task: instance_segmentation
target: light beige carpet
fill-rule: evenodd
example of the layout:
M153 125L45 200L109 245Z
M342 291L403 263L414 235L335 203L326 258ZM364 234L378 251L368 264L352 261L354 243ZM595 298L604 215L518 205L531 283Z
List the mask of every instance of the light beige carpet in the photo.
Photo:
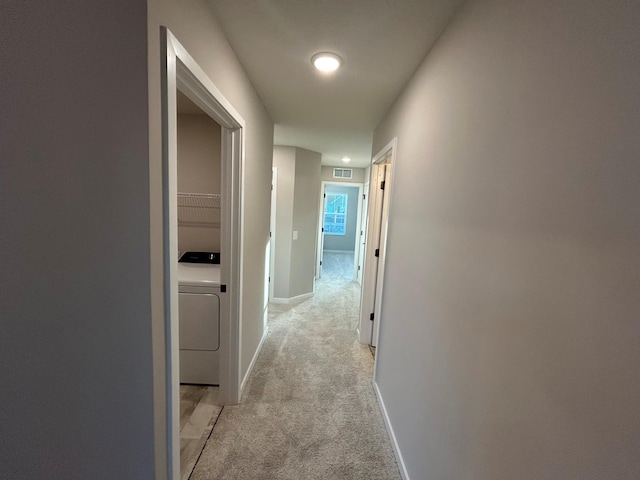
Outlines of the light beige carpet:
M241 405L225 407L191 476L192 480L217 479L251 480L352 479L401 479L372 388L373 360L368 348L358 343L355 330L358 319L359 285L351 281L352 274L348 256L325 256L323 278L316 283L316 296L297 305L275 306L270 309L270 331L249 381Z

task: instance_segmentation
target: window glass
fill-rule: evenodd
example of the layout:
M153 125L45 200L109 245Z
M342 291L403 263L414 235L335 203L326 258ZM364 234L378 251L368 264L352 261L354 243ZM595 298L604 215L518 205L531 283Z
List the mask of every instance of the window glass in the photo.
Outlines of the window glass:
M346 235L346 218L347 212L348 194L330 194L326 194L324 218L324 233L330 235Z

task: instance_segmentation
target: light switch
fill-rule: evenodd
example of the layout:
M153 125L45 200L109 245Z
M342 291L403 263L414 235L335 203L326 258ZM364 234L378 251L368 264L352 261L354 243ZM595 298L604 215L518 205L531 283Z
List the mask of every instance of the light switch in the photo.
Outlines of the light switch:
M298 231L295 231L294 229L293 234L293 240L297 240L298 238Z

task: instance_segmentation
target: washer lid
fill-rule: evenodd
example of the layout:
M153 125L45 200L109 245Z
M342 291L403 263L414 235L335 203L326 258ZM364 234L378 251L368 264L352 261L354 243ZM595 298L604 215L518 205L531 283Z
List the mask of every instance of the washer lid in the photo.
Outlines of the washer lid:
M183 263L196 263L219 264L220 262L220 252L201 252L189 251L180 256L179 262Z
M211 264L183 263L178 263L178 281L180 285L199 286L220 286L220 266Z

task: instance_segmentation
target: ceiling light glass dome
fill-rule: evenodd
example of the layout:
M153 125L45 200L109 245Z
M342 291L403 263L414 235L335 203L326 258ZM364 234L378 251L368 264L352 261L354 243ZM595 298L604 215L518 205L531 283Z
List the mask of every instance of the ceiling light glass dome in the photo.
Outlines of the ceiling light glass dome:
M314 55L311 60L315 68L323 72L331 72L336 70L340 67L342 63L342 59L337 55L333 53L327 52L322 52Z

